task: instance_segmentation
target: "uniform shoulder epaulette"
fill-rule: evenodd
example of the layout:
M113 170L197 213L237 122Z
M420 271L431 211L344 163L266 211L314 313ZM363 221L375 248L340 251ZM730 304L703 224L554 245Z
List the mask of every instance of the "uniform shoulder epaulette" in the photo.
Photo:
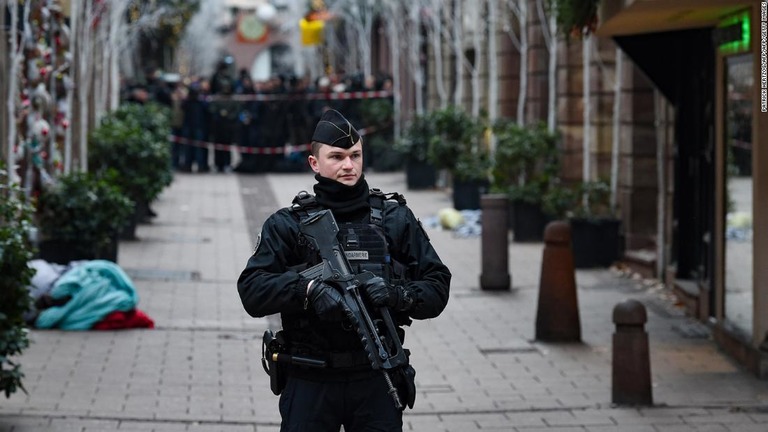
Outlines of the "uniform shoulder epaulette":
M385 206L385 202L390 201L396 201L398 205L402 206L406 204L404 196L396 192L385 194L380 189L374 188L369 189L369 202L371 210L371 220L374 224L381 225L383 217L383 213Z
M401 194L396 192L386 193L377 188L371 188L369 192L369 202L371 197L375 199L380 199L383 201L396 201L400 205L405 205L406 201L405 197Z

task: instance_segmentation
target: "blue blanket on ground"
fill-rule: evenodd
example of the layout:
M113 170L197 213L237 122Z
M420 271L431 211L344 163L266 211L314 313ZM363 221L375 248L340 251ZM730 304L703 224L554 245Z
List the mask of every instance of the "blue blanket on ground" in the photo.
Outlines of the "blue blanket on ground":
M138 296L131 280L117 264L104 260L92 260L79 265L64 273L55 283L50 292L51 297L60 298L68 295L73 297L66 304L45 309L40 313L35 322L35 326L39 328L58 328L68 330L87 330L106 317L110 313L116 311L128 311L135 308L138 301Z

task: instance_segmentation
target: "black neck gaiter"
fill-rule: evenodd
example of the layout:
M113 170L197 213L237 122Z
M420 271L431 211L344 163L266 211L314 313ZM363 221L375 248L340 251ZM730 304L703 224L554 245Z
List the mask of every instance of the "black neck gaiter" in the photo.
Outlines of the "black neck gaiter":
M369 188L363 174L354 186L348 186L334 180L329 179L316 174L315 178L317 181L313 188L316 196L316 201L325 208L329 209L338 217L344 218L362 211L362 210L369 211L368 196L369 198Z

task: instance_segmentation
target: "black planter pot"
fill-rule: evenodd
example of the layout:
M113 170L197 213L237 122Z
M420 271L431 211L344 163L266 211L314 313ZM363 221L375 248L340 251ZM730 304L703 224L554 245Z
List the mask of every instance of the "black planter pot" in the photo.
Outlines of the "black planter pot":
M613 264L620 256L621 248L620 227L621 223L620 219L608 218L591 219L581 218L570 219L574 264L575 268L586 268L607 267Z
M137 240L136 231L139 224L145 223L149 220L148 213L148 205L137 202L134 205L133 214L128 219L118 235L121 240Z
M152 214L150 207L148 202L142 200L136 202L135 209L135 216L138 224L147 224L151 222Z
M437 178L437 171L434 166L426 162L414 161L409 161L406 166L406 177L407 187L409 190L428 189L435 187Z
M137 240L136 232L138 224L138 218L134 215L127 221L125 226L121 229L119 237L122 240Z
M114 236L111 242L103 248L99 249L89 244L84 244L72 241L52 240L44 240L38 246L38 257L48 262L65 265L72 261L85 260L92 260L99 259L117 262L118 246L117 236Z
M526 201L514 200L510 201L509 222L509 227L513 232L513 237L515 242L539 242L543 241L543 234L547 224L551 220L542 210L540 204L534 204Z
M481 195L487 193L490 184L484 180L469 180L467 181L455 179L453 181L453 202L455 210L476 210L481 208L480 203L480 199Z

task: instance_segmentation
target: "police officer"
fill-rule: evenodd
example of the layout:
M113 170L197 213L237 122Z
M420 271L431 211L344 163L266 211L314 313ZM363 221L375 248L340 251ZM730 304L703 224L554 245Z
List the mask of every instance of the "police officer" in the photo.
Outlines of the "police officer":
M238 280L238 289L244 308L251 316L260 317L280 313L283 328L277 335L286 354L322 361L323 367L313 367L302 364L286 364L284 388L272 389L280 394L281 431L338 432L343 424L345 432L402 431L402 410L393 403L386 377L372 368L359 337L348 317L346 305L340 300L338 287L324 281L303 276L301 272L320 262L319 254L311 248L301 231L301 221L318 210L327 209L332 212L339 228L338 239L354 272L368 271L378 276L359 288L366 303L373 311L386 306L392 314L400 341L405 337L402 326L411 324L411 319L427 319L437 317L447 305L451 274L434 249L420 223L399 194L384 195L376 189L370 189L363 175L363 142L355 128L336 110L328 110L323 114L312 135L312 149L308 161L315 175L314 195L303 193L297 195L292 206L278 210L264 222L255 250ZM411 406L415 395L413 367L407 365L391 375L400 398Z

